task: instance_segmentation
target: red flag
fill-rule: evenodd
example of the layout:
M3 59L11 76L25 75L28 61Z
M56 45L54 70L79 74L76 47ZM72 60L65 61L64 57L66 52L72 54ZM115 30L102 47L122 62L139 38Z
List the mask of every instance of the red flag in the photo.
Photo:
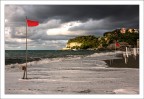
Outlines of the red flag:
M27 22L27 26L30 27L36 26L40 24L39 23L38 21L35 21L27 19L26 22Z
M120 45L117 41L115 45L118 47L120 46Z

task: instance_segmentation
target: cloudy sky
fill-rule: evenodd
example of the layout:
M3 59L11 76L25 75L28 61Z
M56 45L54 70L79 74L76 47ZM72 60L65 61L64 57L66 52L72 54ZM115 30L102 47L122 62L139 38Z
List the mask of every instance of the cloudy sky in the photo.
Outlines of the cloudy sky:
M139 28L139 6L137 5L6 5L5 8L5 44L6 50L25 50L25 16L29 17L28 18L28 19L35 20L39 21L39 26L35 27L28 27L28 49L35 50L58 50L64 48L68 40L77 36L84 35L89 35L102 36L104 32L111 31L117 28L123 28L121 27L130 28Z

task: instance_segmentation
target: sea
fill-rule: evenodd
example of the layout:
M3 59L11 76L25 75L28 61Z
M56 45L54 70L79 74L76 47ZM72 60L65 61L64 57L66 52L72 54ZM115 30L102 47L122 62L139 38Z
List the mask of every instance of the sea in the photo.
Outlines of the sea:
M99 53L99 51L93 50L75 50L77 51L71 50L28 50L28 52L27 57L28 57L27 61L29 62L34 61L38 61L42 59L49 58L49 59L52 58L64 58L78 56L83 56L81 57L89 55L96 53ZM13 64L18 63L25 63L26 61L26 51L24 50L5 50L5 65Z

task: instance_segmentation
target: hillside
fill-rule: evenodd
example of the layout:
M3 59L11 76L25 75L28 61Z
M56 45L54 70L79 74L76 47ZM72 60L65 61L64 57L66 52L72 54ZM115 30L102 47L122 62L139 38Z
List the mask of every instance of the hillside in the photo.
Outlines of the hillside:
M127 29L123 28L121 29L116 29L116 30L104 33L102 37L96 37L92 35L86 36L79 36L75 38L68 40L66 47L66 49L112 49L115 47L111 47L113 43L114 45L116 41L117 42L120 44L120 47L116 47L119 48L123 46L130 46L132 47L137 46L137 41L139 38L139 30L137 29Z
M98 38L94 36L90 35L91 36L80 36L69 40L66 47L68 48L75 49L84 49L93 48L97 48L98 47L98 43L96 42L98 42Z

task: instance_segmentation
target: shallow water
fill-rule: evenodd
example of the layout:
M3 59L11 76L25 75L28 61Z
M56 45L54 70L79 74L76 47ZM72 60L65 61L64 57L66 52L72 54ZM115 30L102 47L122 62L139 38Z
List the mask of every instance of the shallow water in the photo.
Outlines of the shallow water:
M46 58L51 58L49 59L54 58L61 58L68 57L81 56L90 55L99 51L82 50L75 51L71 51L55 50L28 50L28 62L32 61L36 61ZM25 50L6 50L5 53L5 63L6 65L10 64L21 63L25 63L25 59L26 53L25 55Z

